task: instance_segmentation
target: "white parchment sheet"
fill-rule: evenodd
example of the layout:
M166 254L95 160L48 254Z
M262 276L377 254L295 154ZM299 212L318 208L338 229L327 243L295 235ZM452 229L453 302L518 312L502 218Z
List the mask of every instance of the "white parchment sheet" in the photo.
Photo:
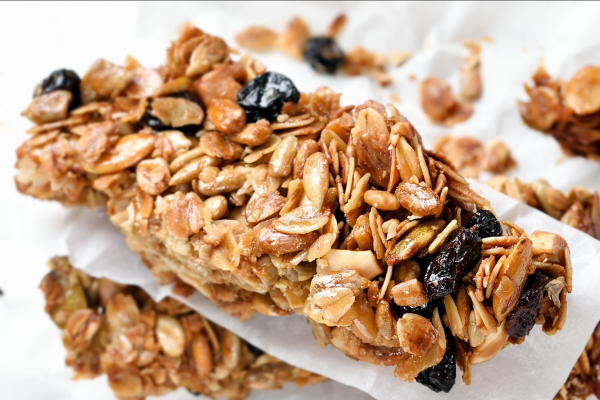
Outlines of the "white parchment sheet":
M99 56L121 64L127 54L132 54L145 66L157 66L164 61L164 51L181 23L189 20L210 33L224 37L232 46L235 33L252 24L268 26L280 32L292 17L302 15L316 35L325 31L330 21L343 10L349 16L348 24L339 41L344 50L359 45L379 52L410 51L415 56L400 68L390 70L395 84L383 90L368 77L321 76L314 73L309 66L275 52L255 55L271 69L287 74L302 91L311 91L324 84L343 94L342 104L357 104L369 98L385 103L393 93L402 99L397 107L414 123L429 148L441 133L476 136L485 142L495 137L506 141L519 165L508 174L529 182L541 176L563 191L576 184L600 190L600 165L582 158L564 158L554 140L526 127L519 118L515 99L526 99L523 88L543 57L551 75L567 79L582 66L600 63L600 5L596 3L444 3L250 2L246 3L162 2L135 4L79 3L0 4L0 171L0 253L0 286L5 294L0 300L0 386L2 399L95 400L113 396L103 380L69 383L70 371L63 364L64 353L55 327L43 312L43 298L37 287L45 271L44 262L54 254L67 254L66 236L76 265L96 274L141 283L158 298L170 289L158 287L101 211L67 210L58 205L20 196L13 187L15 149L28 136L23 133L31 123L18 115L28 105L34 86L56 68L70 68L82 75ZM378 399L447 398L473 397L495 399L518 398L551 399L566 378L600 316L600 252L598 242L503 196L483 189L498 213L529 230L538 229L560 233L569 241L575 262L574 291L569 297L569 314L565 329L553 338L544 337L538 326L522 346L510 346L491 362L473 367L473 385L467 388L459 380L450 394L436 394L417 384L410 385L396 380L391 370L353 361L331 348L323 350L316 345L306 321L299 317L271 318L256 316L244 325L227 316L199 296L190 299L207 316L284 360L365 390ZM458 70L467 53L459 43L484 36L493 40L482 44L483 95L469 120L450 129L432 126L418 105L417 83L432 73L448 80L458 91ZM347 386L330 382L310 388L252 395L264 399L359 399L367 396ZM167 398L194 398L181 391Z

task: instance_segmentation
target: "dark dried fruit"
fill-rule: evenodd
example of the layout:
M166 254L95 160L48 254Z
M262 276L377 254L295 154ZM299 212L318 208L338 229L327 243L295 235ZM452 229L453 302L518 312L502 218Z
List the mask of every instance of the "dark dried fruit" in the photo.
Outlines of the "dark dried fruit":
M326 37L315 37L305 42L303 49L304 58L309 62L314 70L320 73L333 74L335 73L339 65L343 62L344 54L337 44L333 39Z
M506 320L506 331L508 335L515 338L519 338L527 336L530 332L535 324L535 320L539 314L542 306L543 298L543 289L549 279L547 275L537 270L534 274L528 277L523 293L513 310L511 311Z
M469 228L476 226L478 230L478 236L481 238L493 237L502 236L502 225L496 218L492 212L488 210L479 210L473 215L469 221Z
M300 98L300 93L291 80L282 74L275 72L267 72L248 82L238 93L238 104L246 111L247 122L255 122L261 119L273 120L279 114L284 103L290 101L297 103Z
M392 307L396 310L400 317L407 313L411 313L419 315L428 319L430 319L433 317L433 313L437 305L435 301L430 301L420 306L413 307L405 306L398 306L392 303Z
M266 353L261 349L255 346L248 342L246 342L247 347L250 352L256 357L258 357Z
M68 90L72 95L72 99L69 106L69 110L79 107L81 105L80 86L81 79L74 71L63 69L55 71L42 81L41 85L42 89L42 94L49 93L56 90Z
M156 117L149 112L152 110L152 102L150 101L146 110L140 121L141 124L150 128L156 133L167 130L171 130L175 128L164 124ZM177 92L164 97L183 98L199 105L205 111L202 102L198 95L192 92ZM187 135L195 135L198 131L202 130L202 125L186 125L175 129L179 131Z
M419 373L416 379L416 381L436 392L442 391L447 393L451 390L455 383L456 373L456 364L453 340L448 340L446 350L443 358L441 362ZM447 337L452 337L448 334L447 332Z
M460 228L453 232L439 254L428 266L424 278L424 292L427 298L432 299L438 299L456 291L459 287L464 276L474 268L477 262L481 257L482 240L472 231L465 228Z

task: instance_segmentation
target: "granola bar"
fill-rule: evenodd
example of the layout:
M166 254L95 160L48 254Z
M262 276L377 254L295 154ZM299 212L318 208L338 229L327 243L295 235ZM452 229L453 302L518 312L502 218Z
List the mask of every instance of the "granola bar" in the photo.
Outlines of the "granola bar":
M471 365L491 360L507 343L520 344L537 322L549 336L561 329L566 319L566 295L572 290L569 248L561 236L537 231L529 235L511 222L497 220L488 201L474 191L443 153L426 150L416 129L395 107L370 100L360 105L341 107L340 96L324 86L311 93L301 93L287 76L266 70L263 64L246 55L235 61L225 42L186 24L167 52L166 65L148 70L129 56L122 68L104 60L97 61L79 83L71 71L59 70L42 83L26 115L35 123L30 137L18 150L16 186L25 195L59 201L67 205L106 206L109 216L160 283L184 282L201 292L227 312L245 321L257 311L273 317L296 313L308 317L316 339L323 346L330 344L353 358L380 365L396 365L395 376L406 381L417 380L436 391L449 391L454 384L457 362L467 385L471 380ZM537 264L548 259L559 277L535 269ZM555 306L542 309L551 300Z
M600 132L597 128L600 124L600 67L594 66L588 66L581 69L566 83L549 75L543 66L540 66L533 76L533 86L525 85L525 90L530 98L529 102L518 101L518 108L524 122L531 128L553 136L558 142L565 154L571 156L579 155L600 163Z
M326 378L289 365L251 345L225 329L208 321L201 315L171 297L156 303L139 287L122 285L104 278L96 279L71 266L67 257L55 257L47 263L51 270L44 278L40 286L46 298L45 310L60 329L63 343L67 352L65 363L74 370L74 379L92 379L104 374L108 376L108 383L118 399L143 399L149 396L161 396L182 387L193 393L206 395L212 398L245 399L252 390L268 390L281 389L286 382L293 382L299 387L320 383Z

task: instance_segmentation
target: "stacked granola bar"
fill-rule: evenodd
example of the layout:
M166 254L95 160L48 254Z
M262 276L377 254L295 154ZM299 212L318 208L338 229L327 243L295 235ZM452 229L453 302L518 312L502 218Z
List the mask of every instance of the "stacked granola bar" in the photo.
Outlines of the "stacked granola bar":
M329 344L353 358L380 365L394 365L398 379L419 382L436 391L449 391L454 384L457 363L463 371L463 380L469 385L472 365L491 360L507 343L520 344L537 323L551 336L566 323L566 294L572 290L572 270L568 245L559 235L538 231L528 234L510 221L498 221L488 201L475 192L442 153L425 149L416 128L394 107L369 100L360 105L341 107L340 95L322 86L313 93L301 93L286 75L270 71L248 55L237 58L224 41L186 24L167 52L166 64L156 69L144 68L130 56L122 67L99 59L81 80L73 71L58 70L40 84L25 115L35 123L30 137L18 150L16 186L22 193L38 198L59 201L66 205L107 206L107 213L160 283L184 282L201 292L227 312L244 321L257 312L272 316L306 315L321 346ZM535 269L538 263L552 263L552 273Z
M143 399L149 396L161 396L182 387L194 393L207 395L212 398L243 399L253 390L266 390L281 389L286 382L292 381L299 387L319 383L325 378L282 362L247 343L229 331L211 323L202 316L172 298L166 298L156 303L141 289L116 283L104 278L96 279L71 266L66 257L55 257L47 263L51 270L44 278L40 286L46 298L45 310L60 329L63 343L67 351L66 362L74 371L74 379L91 379L106 373L109 385L118 399Z

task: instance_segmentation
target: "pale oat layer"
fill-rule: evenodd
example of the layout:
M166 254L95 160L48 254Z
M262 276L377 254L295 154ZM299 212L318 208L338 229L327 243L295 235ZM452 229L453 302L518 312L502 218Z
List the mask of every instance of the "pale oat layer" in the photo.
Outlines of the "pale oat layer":
M246 55L233 62L225 42L187 24L168 50L166 64L156 69L145 69L129 56L123 68L100 59L81 81L82 106L68 112L68 95L61 97L59 90L37 96L26 114L35 124L30 137L18 150L16 186L22 193L71 205L102 206L160 283L185 282L243 321L257 311L274 317L295 313L307 316L320 345L331 344L351 357L376 364L396 365L396 377L411 382L419 373L455 355L466 383L470 383L471 365L491 360L507 343L520 344L525 338L507 329L530 275L541 268L552 281L538 291L540 308L529 318L530 330L534 321L552 336L566 323L566 293L571 291L572 273L568 246L560 236L543 232L528 233L505 220L506 232L490 211L489 202L476 193L442 153L424 149L418 132L396 108L369 101L357 106L340 107L340 95L324 87L283 104L276 117L248 123L249 111L239 106L238 96L266 72L264 66ZM492 235L477 237L489 222L497 228ZM472 224L471 217L486 214L481 226Z
M156 303L142 290L134 286L121 285L104 278L96 279L72 267L66 257L54 257L48 264L52 271L46 275L40 286L46 297L46 311L61 330L61 335L67 354L65 362L74 370L74 379L91 379L107 373L109 385L119 400L143 399L148 396L161 396L182 387L194 393L203 394L212 398L242 399L248 396L251 390L266 390L281 389L286 382L294 382L297 387L319 383L325 378L282 362L245 342L234 334L208 321L202 316L172 298L166 298Z

